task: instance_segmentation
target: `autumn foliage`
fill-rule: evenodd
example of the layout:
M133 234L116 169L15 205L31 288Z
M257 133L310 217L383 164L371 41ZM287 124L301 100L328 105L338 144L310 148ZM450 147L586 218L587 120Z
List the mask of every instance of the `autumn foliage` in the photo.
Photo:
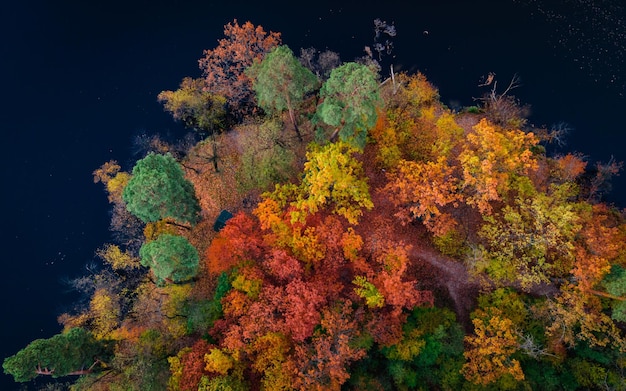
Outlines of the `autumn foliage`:
M242 114L248 112L254 108L254 96L252 88L252 80L246 75L245 70L253 64L255 60L260 60L273 48L279 45L281 41L280 34L272 32L267 33L261 26L255 26L249 21L241 25L235 20L224 27L224 38L220 39L216 48L204 51L204 57L199 60L199 66L203 72L206 90L226 98L231 111Z
M130 173L113 160L94 170L94 181L103 183L113 210L112 224L118 235L95 253L102 262L72 284L87 296L81 308L58 317L66 330L47 340L37 340L3 362L5 372L24 382L38 376L82 375L72 386L74 390L302 390L431 389L435 390L594 389L624 390L626 367L626 224L624 212L600 201L608 179L619 171L619 163L588 165L583 155L575 152L551 156L541 136L520 117L497 119L494 104L504 102L507 110L517 102L504 94L475 107L453 112L439 101L438 90L421 74L397 74L383 81L372 66L351 61L332 70L323 84L297 61L291 49L280 45L280 35L237 20L225 26L224 38L200 60L202 79L185 78L178 91L160 94L166 110L189 127L211 134L176 154L147 154ZM215 224L223 209L230 218ZM160 151L176 149L161 141Z

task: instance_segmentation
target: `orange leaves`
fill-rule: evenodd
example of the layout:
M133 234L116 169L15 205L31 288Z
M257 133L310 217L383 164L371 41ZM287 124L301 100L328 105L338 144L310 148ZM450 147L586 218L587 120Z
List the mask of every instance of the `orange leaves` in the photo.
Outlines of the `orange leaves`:
M514 326L511 320L503 316L499 309L491 307L488 314L481 310L477 310L477 317L473 320L475 336L465 337L468 347L464 354L467 360L462 369L462 374L470 381L476 384L485 385L494 382L506 374L512 375L515 380L521 381L525 378L518 360L511 358L511 355L517 351L519 344L513 328Z
M363 240L361 236L356 233L352 227L349 227L345 233L343 233L341 242L344 256L347 260L354 261L358 258L358 254L361 249L363 245Z
M253 219L243 213L239 213L229 220L227 225L213 241L207 250L206 255L208 266L210 272L216 274L227 271L242 261L257 259L262 252L263 243L262 239L258 236L259 232L257 224Z
M565 155L556 159L557 165L560 172L559 173L562 178L567 181L573 181L585 172L585 170L587 163L582 160L581 157L574 154L569 153Z
M339 304L334 308L327 308L323 310L320 324L321 328L314 336L309 344L300 345L295 347L295 359L299 374L295 380L295 388L299 389L324 391L329 390L340 390L342 385L350 376L348 372L348 365L353 362L365 356L366 352L363 348L355 347L351 342L359 336L358 324L354 321L351 303L347 301Z
M453 168L449 166L445 157L441 157L435 162L429 162L425 163L401 160L396 171L388 175L389 181L383 191L388 192L392 201L400 209L396 214L404 224L416 218L421 219L425 226L436 235L441 236L454 226L453 219L441 210L448 205L455 206L461 197L457 192L458 180L453 177Z
M530 149L538 144L539 140L531 133L525 133L519 130L506 130L488 122L486 119L482 119L478 124L473 127L474 132L467 135L467 141L459 157L462 169L463 186L467 195L466 202L477 207L482 214L490 214L492 210L490 202L495 201L500 201L509 189L511 181L515 175L526 175L537 167L537 162Z
M601 204L599 205L594 205L592 211L587 215L580 233L579 242L576 247L576 258L573 269L571 272L577 280L578 288L583 291L589 291L593 289L596 284L600 282L605 275L610 272L612 261L622 253L625 247L625 233L620 230L615 221L611 221L611 211L605 206Z
M433 104L437 102L439 98L439 92L426 78L422 73L418 72L417 74L408 77L408 82L404 91L403 91L407 98L410 104L416 107Z
M226 97L231 108L236 110L243 109L242 105L254 101L251 79L243 72L257 60L261 60L265 54L280 43L280 34L272 32L268 33L260 26L255 26L249 21L240 26L235 19L235 21L224 26L224 32L225 38L220 39L216 48L211 50L205 50L203 58L199 60L199 66L203 71L207 88L211 92Z
M102 182L105 186L108 194L108 198L109 202L114 203L114 202L121 203L122 201L122 193L131 176L129 173L122 171L117 161L113 160L105 163L93 172L94 183Z

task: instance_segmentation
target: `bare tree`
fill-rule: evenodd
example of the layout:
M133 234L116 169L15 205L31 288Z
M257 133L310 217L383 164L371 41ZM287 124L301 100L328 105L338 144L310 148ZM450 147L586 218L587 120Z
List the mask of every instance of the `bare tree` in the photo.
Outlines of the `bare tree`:
M507 128L521 128L526 124L529 113L529 106L521 104L518 99L511 95L511 91L517 88L521 85L519 76L515 74L503 92L498 92L497 85L497 81L495 78L495 73L490 72L483 82L479 83L479 87L492 85L492 89L482 97L477 99L482 102L483 109L488 119L492 122L500 126Z

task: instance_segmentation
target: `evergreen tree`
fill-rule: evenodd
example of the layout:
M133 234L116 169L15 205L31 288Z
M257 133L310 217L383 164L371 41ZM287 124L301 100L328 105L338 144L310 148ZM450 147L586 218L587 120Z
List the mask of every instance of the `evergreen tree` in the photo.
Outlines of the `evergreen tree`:
M199 265L199 256L197 251L184 237L170 234L162 234L155 240L145 244L141 247L140 252L141 261L142 265L150 267L154 274L160 282L167 281L171 281L175 283L184 282L193 278L197 274Z
M68 375L80 375L90 373L97 364L108 355L106 344L102 341L97 340L87 331L81 328L74 328L64 333L56 335L48 339L37 339L16 354L4 360L3 367L5 373L13 376L16 382L27 382L40 375L48 375L56 378Z
M127 209L146 223L153 222L166 218L171 218L179 222L195 224L198 220L198 215L200 208L191 183L185 179L183 170L170 154L164 155L150 153L143 159L139 160L133 169L133 175L123 192L123 198L127 205Z

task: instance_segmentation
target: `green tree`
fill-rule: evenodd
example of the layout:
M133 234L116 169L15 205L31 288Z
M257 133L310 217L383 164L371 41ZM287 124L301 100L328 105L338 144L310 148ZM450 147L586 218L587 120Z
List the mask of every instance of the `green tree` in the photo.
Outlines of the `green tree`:
M153 272L160 282L169 281L176 283L188 281L193 278L197 274L199 266L199 256L197 250L191 245L187 239L181 236L167 234L163 234L155 240L145 244L141 247L140 252L141 261L142 265L150 267Z
M244 191L255 189L268 189L279 183L285 182L295 175L294 161L296 156L294 152L294 144L289 141L282 130L282 125L279 121L271 120L258 124L249 124L239 127L240 131L238 138L241 146L240 166L237 173L240 188Z
M127 205L127 209L146 223L153 222L166 218L171 218L179 222L195 224L198 220L198 215L200 208L191 183L185 179L183 171L180 166L171 155L150 154L138 161L133 169L133 175L123 192L123 199Z
M380 99L378 91L377 76L370 68L364 65L351 62L334 69L331 73L329 78L323 85L320 92L322 103L318 106L316 114L321 121L335 128L334 132L331 136L331 141L338 135L340 139L360 148L364 147L368 130L376 125L377 117L376 109Z
M300 64L292 52L286 45L275 47L260 63L256 63L246 71L253 79L253 85L259 106L269 113L279 113L287 110L291 121L298 138L302 141L302 137L298 128L295 111L301 104L306 94L315 89L318 82L317 77L309 70Z
M95 339L92 334L81 328L73 328L64 333L56 335L48 339L39 339L34 341L14 355L5 359L3 365L4 372L13 376L16 382L26 382L40 375L48 375L56 378L69 375L82 375L91 373L100 361L108 358L109 354L106 343Z
M615 300L612 301L612 318L622 322L626 322L626 269L619 265L616 264L611 266L611 271L603 281L602 284L606 289L611 298Z

